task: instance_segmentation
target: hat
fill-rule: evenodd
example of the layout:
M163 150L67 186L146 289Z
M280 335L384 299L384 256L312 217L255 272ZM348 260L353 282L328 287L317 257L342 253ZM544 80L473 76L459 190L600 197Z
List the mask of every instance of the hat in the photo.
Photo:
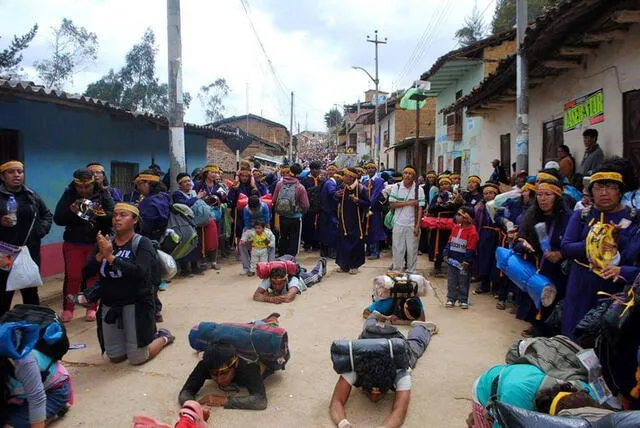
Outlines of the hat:
M554 161L550 161L546 163L544 169L554 169L559 171L560 169L558 162Z
M517 176L525 175L528 176L528 172L524 169L522 169L518 171Z

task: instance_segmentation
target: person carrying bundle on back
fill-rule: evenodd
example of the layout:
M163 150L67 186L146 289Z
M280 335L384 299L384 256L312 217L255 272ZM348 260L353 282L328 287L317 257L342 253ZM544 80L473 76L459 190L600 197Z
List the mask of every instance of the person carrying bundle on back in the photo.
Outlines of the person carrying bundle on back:
M296 296L321 280L326 273L326 258L321 257L316 265L311 272L308 272L297 264L294 257L286 255L279 258L274 262L258 264L258 276L263 280L255 291L253 297L254 301L280 304L281 303L289 303L294 300Z
M367 318L373 313L377 312L387 317L392 324L410 324L413 320L424 321L425 319L424 307L419 296L426 296L426 289L428 281L422 276L413 274L402 274L395 272L388 272L387 274L376 277L373 281L373 301L363 312L363 318Z

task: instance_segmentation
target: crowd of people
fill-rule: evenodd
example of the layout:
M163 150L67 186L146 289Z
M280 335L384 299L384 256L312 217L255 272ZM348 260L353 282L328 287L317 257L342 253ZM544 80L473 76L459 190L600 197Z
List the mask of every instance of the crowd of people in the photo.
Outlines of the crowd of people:
M391 364L384 352L372 360L366 349L341 374L330 403L331 417L340 428L350 426L344 407L353 386L360 386L374 403L387 391L396 391L392 412L382 425L401 426L409 404L410 374L438 327L427 321L417 290L422 287L418 269L447 280L446 308L470 309L473 295L494 294L497 310L508 310L529 324L522 337L549 338L559 334L586 346L598 342L597 356L608 364L602 375L613 391L625 399L626 408L640 408L638 345L634 311L616 324L616 331L603 328L612 300L632 309L640 270L640 230L638 182L629 160L604 157L594 129L584 131L585 156L579 165L565 145L558 148L558 161L551 161L533 175L522 169L509 177L498 159L492 162L493 172L487 181L471 174L463 184L459 173L429 171L422 177L413 166L379 171L375 163L343 168L314 161L305 166L293 162L265 175L260 165L244 160L228 179L214 163L177 176L177 191L168 192L167 176L154 164L134 177L135 190L124 195L109 184L103 166L96 161L74 171L52 214L41 197L24 183L24 164L14 160L0 164L0 268L0 317L10 313L14 291L19 289L25 304L40 305L37 287L8 287L12 261L5 248L25 248L39 268L41 239L49 233L52 222L64 228L63 242L64 272L62 323L72 322L76 305L86 308L84 320L97 323L99 344L112 363L145 364L176 339L170 331L156 326L164 320L159 292L167 288L160 254L171 253L182 277L205 274L206 269L220 270L219 259L236 257L241 263L240 274L261 279L252 300L277 304L288 303L326 276L328 260L334 260L339 272L356 275L367 260L379 260L382 250L389 249L393 258L387 276L375 279L380 285L391 280L390 292L364 309L365 324L360 339L400 338L410 360ZM181 391L179 401L188 408L185 414L202 422L204 414L199 405L244 409L265 409L267 402L263 378L273 372L242 359L232 345L220 343L208 349ZM17 399L1 416L14 425L44 426L44 422L63 415L71 404L70 377L58 360L34 350L8 373L9 396ZM491 389L507 368L500 366L485 372L474 388L474 411L469 424L484 427ZM206 396L197 403L192 401L207 378L224 387L234 381L249 388L249 397ZM502 263L500 248L530 267L546 288L542 292ZM317 263L309 272L294 261L300 250L321 252ZM533 391L543 390L537 369L519 367L510 371L530 370L514 377L539 382ZM563 383L551 399L590 390ZM278 328L278 314L274 313L258 323ZM391 324L412 324L407 338ZM49 375L36 380L33 374L48 371ZM603 331L617 340L602 340ZM604 308L602 296L613 296Z

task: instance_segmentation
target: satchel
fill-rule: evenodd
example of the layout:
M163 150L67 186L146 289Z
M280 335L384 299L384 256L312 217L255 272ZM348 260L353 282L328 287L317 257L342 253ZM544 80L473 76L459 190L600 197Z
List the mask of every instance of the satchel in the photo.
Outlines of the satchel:
M13 291L35 287L41 287L43 284L38 265L33 261L27 246L25 245L28 240L33 228L36 218L35 214L24 242L20 249L20 251L13 262L12 266L7 279L6 291Z

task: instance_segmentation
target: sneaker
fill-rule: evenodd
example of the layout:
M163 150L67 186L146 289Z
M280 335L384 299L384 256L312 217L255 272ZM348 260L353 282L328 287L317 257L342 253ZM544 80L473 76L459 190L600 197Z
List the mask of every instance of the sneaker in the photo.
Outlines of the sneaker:
M327 258L325 257L321 257L320 260L322 267L322 275L320 276L323 276L327 274Z
M453 308L454 306L454 302L452 300L448 300L445 305L446 308Z
M169 330L164 328L159 328L156 334L156 338L165 337L167 340L167 345L168 345L172 344L175 340L175 336L173 336Z
M469 304L465 302L461 302L463 303L460 303L460 307L461 309L465 309L465 310L469 308Z
M437 335L439 331L436 323L428 321L419 321L415 320L417 321L412 321L410 325L413 327L421 325L425 327L429 332L432 335Z
M248 272L247 275L248 277L252 277L255 276L255 272Z
M91 309L89 309L86 311L85 320L87 322L92 322L96 321L96 311Z
M63 323L67 323L73 320L73 311L68 310L64 310L61 316L61 318Z
M347 272L349 272L349 274L354 275L358 274L359 270L358 272L358 269L351 269Z
M211 263L211 269L216 270L220 270L220 269L219 265L215 262Z
M158 290L161 291L166 291L168 287L166 281L161 281L161 282L158 287Z
M498 301L496 305L496 309L501 310L505 310L506 308L506 303L503 301Z

